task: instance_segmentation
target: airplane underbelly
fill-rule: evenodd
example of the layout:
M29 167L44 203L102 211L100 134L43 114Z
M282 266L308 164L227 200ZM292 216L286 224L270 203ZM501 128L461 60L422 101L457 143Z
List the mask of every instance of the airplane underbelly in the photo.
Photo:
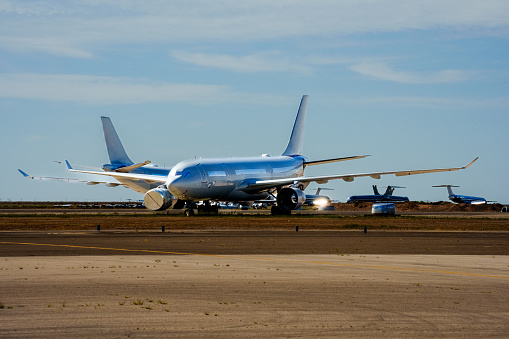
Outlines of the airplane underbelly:
M227 196L233 191L235 187L232 183L217 181L203 182L199 187L190 188L186 193L187 198L193 200L219 200L223 199Z
M248 194L244 192L235 190L236 191L232 191L229 195L225 197L225 200L230 201L248 201L261 200L265 199L269 197L269 193L265 192L261 192L256 194Z
M186 193L186 197L183 198L197 201L202 200L229 201L248 201L265 199L270 195L266 192L263 192L255 194L248 194L242 191L236 190L236 186L231 182L210 182L208 183L203 183L202 188L191 189Z

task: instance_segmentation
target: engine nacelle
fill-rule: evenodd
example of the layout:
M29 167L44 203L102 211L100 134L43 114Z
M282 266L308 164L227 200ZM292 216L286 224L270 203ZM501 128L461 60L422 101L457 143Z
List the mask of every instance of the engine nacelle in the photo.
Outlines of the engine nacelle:
M277 198L277 202L278 206L282 206L287 208L290 210L294 210L300 208L304 204L306 200L306 196L302 190L296 188L286 187L278 191Z
M147 209L156 211L168 209L172 204L172 196L170 192L165 188L161 187L157 187L157 188L149 190L144 197L144 204Z

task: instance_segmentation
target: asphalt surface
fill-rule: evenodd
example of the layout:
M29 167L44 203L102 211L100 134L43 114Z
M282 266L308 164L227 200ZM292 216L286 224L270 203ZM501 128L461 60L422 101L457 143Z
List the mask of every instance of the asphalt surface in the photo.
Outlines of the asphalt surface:
M269 231L265 230L235 231L214 231L196 230L139 232L135 231L62 231L32 232L0 232L0 257L25 256L65 256L88 255L118 255L124 253L134 255L144 255L157 253L166 254L298 254L430 254L453 255L509 255L509 232L465 232L397 231L360 230L352 231L330 231L300 230Z
M160 231L109 230L105 231L0 231L0 338L52 337L98 337L107 338L130 337L335 337L435 338L482 337L506 338L509 328L509 232L445 232L358 230L347 231L294 229L276 230L182 230Z

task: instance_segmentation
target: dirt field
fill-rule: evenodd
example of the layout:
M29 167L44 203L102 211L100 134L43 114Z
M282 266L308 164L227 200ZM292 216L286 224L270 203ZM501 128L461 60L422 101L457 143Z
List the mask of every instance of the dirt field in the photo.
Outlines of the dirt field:
M70 203L71 207L61 208L54 206L61 204L52 202L14 202L0 204L0 231L59 230L96 230L98 225L103 230L160 230L164 227L169 230L183 229L224 230L283 230L296 228L312 230L352 230L365 228L380 230L417 230L442 231L446 230L461 231L509 231L509 213L500 213L502 204L469 205L444 202L434 203L422 203L412 202L397 204L397 216L383 217L370 215L372 203L334 204L335 212L315 212L311 210L297 211L292 216L271 216L267 210L252 210L246 211L234 210L222 211L219 216L205 216L185 217L176 210L154 213L144 209L114 208L77 208L81 203Z
M167 229L201 229L230 230L239 229L276 230L293 229L298 226L301 230L307 229L322 230L345 230L362 229L366 227L370 229L397 230L446 230L469 231L509 231L509 219L505 218L430 217L412 216L386 217L364 216L343 216L339 215L311 216L296 215L283 217L252 215L227 215L199 217L187 217L176 215L153 214L149 215L145 214L136 215L96 214L24 215L12 215L0 214L0 230L7 231L48 230L94 230L99 225L102 230L120 229L125 230L161 230L163 226Z

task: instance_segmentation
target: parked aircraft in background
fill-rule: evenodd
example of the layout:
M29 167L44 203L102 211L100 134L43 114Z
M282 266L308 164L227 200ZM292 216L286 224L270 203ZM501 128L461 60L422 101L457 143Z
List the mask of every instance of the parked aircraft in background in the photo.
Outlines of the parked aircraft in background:
M317 205L319 206L328 205L332 202L328 196L320 195L321 190L332 190L334 189L324 188L317 188L316 194L312 195L306 195L306 199L304 204L307 205L312 206Z
M360 202L404 202L409 201L408 197L400 196L396 196L392 195L395 188L403 188L405 187L393 186L388 186L384 194L382 196L379 192L376 185L373 186L374 195L359 195L351 196L347 199L347 203Z
M462 195L457 195L453 193L452 188L453 187L458 187L460 186L448 185L439 185L437 186L431 186L434 187L446 187L448 191L449 196L448 196L450 200L456 203L475 204L483 204L487 203L486 199L481 197L468 196Z
M66 161L67 171L109 176L115 178L123 185L144 194L144 200L146 207L152 210L161 210L169 208L186 208L186 215L194 214L193 209L197 201L205 201L201 211L217 211L217 204L211 205L210 201L237 202L246 202L266 199L272 196L278 202L272 209L272 214L290 214L292 210L298 209L306 200L305 188L312 182L323 184L331 180L340 179L350 182L359 177L370 177L378 180L383 175L393 174L399 176L438 172L455 171L468 168L475 162L477 158L464 167L402 171L344 174L320 176L304 176L305 167L335 162L364 158L368 155L345 157L311 161L302 154L304 122L308 98L306 94L302 98L287 147L281 156L263 155L259 157L200 159L183 160L171 168L159 168L148 161L136 164L128 157L108 117L102 117L103 126L110 162L102 167L103 171L75 169Z

